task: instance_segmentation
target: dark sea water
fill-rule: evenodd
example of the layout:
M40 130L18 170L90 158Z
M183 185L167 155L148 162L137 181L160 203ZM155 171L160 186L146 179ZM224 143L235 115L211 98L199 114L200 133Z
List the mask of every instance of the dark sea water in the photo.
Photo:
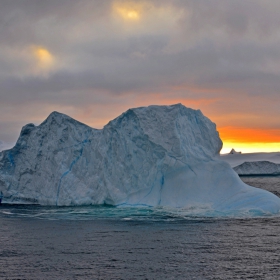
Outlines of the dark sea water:
M0 279L280 279L280 216L245 216L236 217L232 216L219 218L206 211L204 215L199 211L193 209L186 211L178 211L160 208L144 208L138 209L106 207L47 207L16 205L1 205L0 210L1 231L0 236ZM277 194L280 194L280 177L243 177L242 180L251 185L264 188Z

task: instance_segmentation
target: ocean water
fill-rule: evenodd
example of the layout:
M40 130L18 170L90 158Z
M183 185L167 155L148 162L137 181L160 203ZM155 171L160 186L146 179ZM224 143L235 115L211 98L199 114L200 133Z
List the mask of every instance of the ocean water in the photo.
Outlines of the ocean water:
M162 208L137 208L93 207L43 207L32 205L1 205L0 210L0 220L1 224L0 239L0 279L280 279L280 216L269 216L256 213L230 213L226 216L222 216L207 209L190 209L178 210ZM251 185L264 188L278 195L280 191L280 177L243 177L242 180Z

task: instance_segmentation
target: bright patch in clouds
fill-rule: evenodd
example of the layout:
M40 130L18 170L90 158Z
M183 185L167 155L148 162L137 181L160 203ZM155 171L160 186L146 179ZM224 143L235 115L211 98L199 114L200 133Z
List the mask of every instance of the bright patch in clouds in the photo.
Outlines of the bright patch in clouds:
M139 1L137 2L115 2L113 5L113 11L124 19L126 20L130 20L135 21L139 20L143 12L143 8L144 4Z
M54 64L54 58L52 54L45 48L40 46L34 46L33 48L33 52L37 60L38 64L40 68L47 69L51 68Z

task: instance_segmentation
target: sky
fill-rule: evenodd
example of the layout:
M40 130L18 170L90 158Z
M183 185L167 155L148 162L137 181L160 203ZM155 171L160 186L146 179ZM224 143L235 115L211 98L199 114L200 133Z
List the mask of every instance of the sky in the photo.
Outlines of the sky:
M93 127L100 128L129 108L155 104L162 105L181 103L190 108L199 109L216 124L224 145L221 153L228 153L232 148L244 152L261 152L280 151L280 0L156 0L152 1L84 0L50 0L46 1L32 0L0 0L0 150L12 147L18 138L22 126L28 123L40 124L53 111L59 111Z

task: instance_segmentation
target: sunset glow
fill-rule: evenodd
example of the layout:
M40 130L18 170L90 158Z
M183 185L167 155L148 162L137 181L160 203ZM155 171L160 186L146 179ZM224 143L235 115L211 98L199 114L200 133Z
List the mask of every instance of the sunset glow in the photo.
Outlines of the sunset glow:
M263 152L280 152L280 131L276 129L257 129L234 127L221 127L217 129L223 142L223 148L222 153L228 153L232 148L243 153L258 152L262 151Z

